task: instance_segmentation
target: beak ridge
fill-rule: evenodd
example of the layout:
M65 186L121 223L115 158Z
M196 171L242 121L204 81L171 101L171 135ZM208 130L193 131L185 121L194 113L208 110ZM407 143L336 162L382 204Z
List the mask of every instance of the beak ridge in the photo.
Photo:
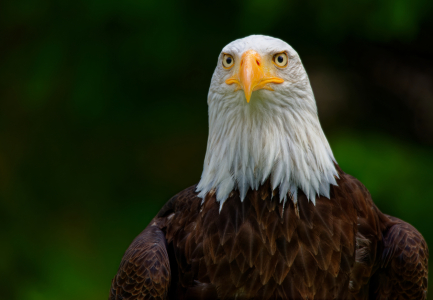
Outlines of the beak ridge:
M261 65L261 58L259 54L253 50L249 50L244 53L241 58L240 76L240 82L245 94L245 97L248 103L250 101L252 93L254 89L260 82L263 77L263 68Z

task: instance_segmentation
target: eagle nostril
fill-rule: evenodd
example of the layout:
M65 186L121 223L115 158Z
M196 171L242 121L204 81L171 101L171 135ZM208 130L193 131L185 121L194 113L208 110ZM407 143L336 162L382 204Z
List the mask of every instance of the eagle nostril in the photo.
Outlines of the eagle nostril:
M257 59L256 62L259 67L260 65L260 63Z

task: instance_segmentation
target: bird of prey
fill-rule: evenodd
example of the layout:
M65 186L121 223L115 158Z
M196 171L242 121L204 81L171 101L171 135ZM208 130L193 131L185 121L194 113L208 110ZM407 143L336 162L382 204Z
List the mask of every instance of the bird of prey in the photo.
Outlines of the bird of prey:
M169 200L126 250L117 273L112 282L109 299L365 299L427 299L428 249L424 238L413 226L399 219L384 214L377 208L365 186L355 178L343 172L337 163L319 122L316 104L307 74L296 51L284 41L267 36L254 35L231 42L222 49L212 78L208 96L209 130L208 142L202 175L199 183L182 191Z

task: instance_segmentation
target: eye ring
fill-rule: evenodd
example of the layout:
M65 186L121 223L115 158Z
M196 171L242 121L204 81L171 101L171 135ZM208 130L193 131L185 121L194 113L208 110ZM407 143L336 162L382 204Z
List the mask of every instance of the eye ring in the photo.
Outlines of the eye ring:
M223 68L228 69L230 69L234 64L234 59L232 55L224 53L222 60L222 62Z
M288 58L286 53L285 52L281 52L274 55L273 59L273 63L278 67L283 68L287 67L288 63Z

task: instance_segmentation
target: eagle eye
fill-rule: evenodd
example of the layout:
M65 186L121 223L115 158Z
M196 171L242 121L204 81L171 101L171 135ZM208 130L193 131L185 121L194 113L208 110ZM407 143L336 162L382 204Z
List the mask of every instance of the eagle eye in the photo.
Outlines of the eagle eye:
M286 67L288 63L288 58L286 53L284 52L282 52L274 55L273 60L274 64L278 66L279 67Z
M227 54L224 54L223 56L222 63L224 68L227 69L231 68L234 64L234 59L231 55Z

